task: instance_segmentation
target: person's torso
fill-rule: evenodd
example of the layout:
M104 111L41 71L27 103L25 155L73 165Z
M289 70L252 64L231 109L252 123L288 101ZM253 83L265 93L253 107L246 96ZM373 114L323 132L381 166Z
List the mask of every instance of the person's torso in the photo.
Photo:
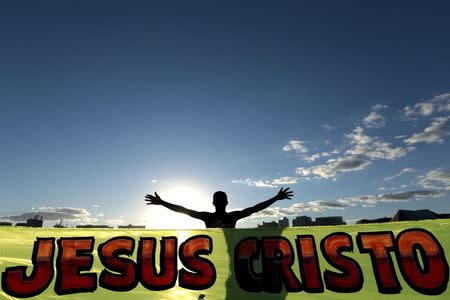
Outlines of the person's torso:
M235 228L236 222L237 221L232 214L228 213L221 214L219 215L215 213L210 213L204 221L207 228Z

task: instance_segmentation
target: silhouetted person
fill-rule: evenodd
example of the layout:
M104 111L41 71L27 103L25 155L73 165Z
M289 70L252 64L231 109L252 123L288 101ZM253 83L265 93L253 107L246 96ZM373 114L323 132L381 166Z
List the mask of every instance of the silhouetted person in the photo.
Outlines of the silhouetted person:
M294 193L287 188L285 189L281 188L279 192L273 197L254 206L244 209L240 211L226 212L226 207L228 203L226 193L219 191L215 192L213 196L213 204L215 207L215 213L207 212L201 212L185 208L185 207L167 202L161 199L159 195L155 192L155 195L147 194L144 201L148 201L147 205L153 204L156 205L161 205L173 211L185 214L197 219L204 221L207 228L235 228L236 222L240 219L247 217L256 212L263 210L279 200L287 199L291 199Z

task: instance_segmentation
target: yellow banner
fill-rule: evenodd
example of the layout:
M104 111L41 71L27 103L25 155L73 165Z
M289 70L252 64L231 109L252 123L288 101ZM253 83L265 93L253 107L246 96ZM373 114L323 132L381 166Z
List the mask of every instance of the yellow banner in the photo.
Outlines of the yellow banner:
M450 299L448 289L449 269L446 255L450 250L450 220L434 220L430 221L359 225L262 229L223 229L162 231L148 230L41 228L0 227L0 270L2 277L0 299L26 298L49 299L124 299L285 299L373 299L398 298L411 300L427 298Z

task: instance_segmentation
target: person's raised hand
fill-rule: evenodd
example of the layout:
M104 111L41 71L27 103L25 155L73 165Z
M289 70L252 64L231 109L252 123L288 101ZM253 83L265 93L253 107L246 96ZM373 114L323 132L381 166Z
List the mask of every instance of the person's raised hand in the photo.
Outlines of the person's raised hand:
M147 194L145 197L146 204L149 205L153 204L154 205L160 205L162 204L162 200L159 195L155 192L155 195Z
M280 190L275 197L278 200L290 199L289 200L293 197L293 192L289 190L291 189L289 187L285 189L281 188Z

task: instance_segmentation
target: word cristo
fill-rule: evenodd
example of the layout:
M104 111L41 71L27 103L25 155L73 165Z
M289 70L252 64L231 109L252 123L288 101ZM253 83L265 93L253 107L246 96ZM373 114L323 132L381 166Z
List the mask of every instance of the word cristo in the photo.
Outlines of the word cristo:
M27 275L27 266L8 267L2 274L2 289L9 295L22 298L35 296L47 289L56 274L54 290L57 295L96 291L98 285L105 289L115 291L130 291L139 283L148 290L165 290L174 287L177 281L180 287L193 290L203 290L213 286L216 280L216 269L212 261L206 258L213 253L213 239L207 235L197 235L189 238L178 246L177 236L162 237L159 241L152 237L141 237L138 242L136 260L131 258L135 250L135 240L127 236L114 237L98 245L97 254L104 268L99 274L90 271L92 267L94 258L92 254L95 243L95 237L36 238L31 259L33 266L31 274ZM335 232L320 240L320 251L325 260L336 270L320 269L315 237L311 235L297 235L293 242L281 236L247 237L235 244L233 261L235 278L240 288L248 292L256 292L280 293L284 287L287 292L323 293L325 289L336 292L346 293L359 291L363 287L364 275L358 261L344 254L354 252L353 240L349 234L342 232ZM442 294L446 289L449 278L449 269L443 249L433 234L423 229L414 228L402 231L396 237L391 231L373 232L359 232L356 237L356 242L359 253L369 255L379 293L387 294L400 293L402 288L395 272L394 258L404 279L411 288L420 293L430 295ZM295 275L292 267L297 255L300 278ZM157 258L156 251L158 241L160 250ZM177 267L178 257L182 264L181 268ZM57 248L56 266L54 265L56 249ZM159 269L155 263L159 257Z

